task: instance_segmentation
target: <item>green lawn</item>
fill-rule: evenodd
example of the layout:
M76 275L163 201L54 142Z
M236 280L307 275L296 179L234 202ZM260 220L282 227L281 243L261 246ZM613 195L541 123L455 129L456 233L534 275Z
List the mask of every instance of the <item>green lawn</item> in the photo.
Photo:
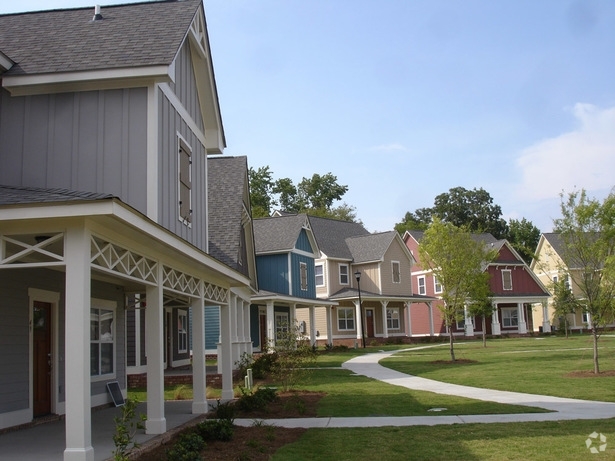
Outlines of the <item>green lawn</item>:
M470 363L441 363L451 359L447 346L401 352L380 362L383 365L402 372L440 381L494 389L564 397L615 402L615 376L601 376L579 377L572 374L576 372L593 370L592 338L587 335L575 335L570 338L558 337L506 339L489 340L487 348L483 348L481 341L455 343L456 358L471 361ZM599 342L599 353L601 370L615 370L615 335L603 335Z

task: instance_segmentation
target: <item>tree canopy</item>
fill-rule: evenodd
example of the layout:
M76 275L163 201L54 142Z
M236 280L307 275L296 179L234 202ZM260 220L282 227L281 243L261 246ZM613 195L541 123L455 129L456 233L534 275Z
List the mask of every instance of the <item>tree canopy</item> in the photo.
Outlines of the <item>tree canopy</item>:
M310 178L304 177L297 185L289 178L273 179L273 174L267 165L256 170L250 167L249 172L252 213L254 217L269 217L275 208L279 206L281 211L293 213L300 213L305 212L317 216L333 218L356 222L358 221L354 207L344 202L338 206L332 206L335 202L340 201L348 190L348 186L339 184L336 176L329 172L323 175L314 173Z

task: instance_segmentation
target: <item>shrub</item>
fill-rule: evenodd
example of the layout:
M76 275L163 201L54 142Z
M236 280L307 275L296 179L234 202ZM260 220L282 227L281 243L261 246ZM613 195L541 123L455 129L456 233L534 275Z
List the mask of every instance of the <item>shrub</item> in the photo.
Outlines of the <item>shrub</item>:
M236 404L239 409L246 412L249 412L266 409L267 404L273 401L277 398L276 390L273 388L262 387L253 392L244 388L240 388L242 394Z
M234 403L232 402L221 403L219 399L215 408L214 407L214 412L217 419L229 421L231 426L236 416L236 408Z
M168 461L201 461L200 451L205 447L205 443L202 437L195 432L189 432L180 435L177 441L171 449L167 450L166 456Z
M138 401L133 399L126 399L125 403L122 407L122 414L118 417L114 417L115 427L115 433L113 436L113 441L116 448L113 452L115 461L125 461L129 459L128 455L133 448L139 448L138 443L133 439L138 429L144 429L144 422L147 416L142 414L137 415L136 412Z
M206 420L200 423L196 426L196 430L203 440L208 441L214 441L218 440L223 441L231 441L233 434L233 423L227 419L222 419L220 420Z
M270 374L276 363L278 359L278 354L274 352L263 354L253 361L251 366L253 373L253 377L256 379L265 379Z
M253 355L246 352L244 352L241 356L239 360L235 362L235 365L237 370L237 374L242 377L246 375L249 368L253 368L254 360Z

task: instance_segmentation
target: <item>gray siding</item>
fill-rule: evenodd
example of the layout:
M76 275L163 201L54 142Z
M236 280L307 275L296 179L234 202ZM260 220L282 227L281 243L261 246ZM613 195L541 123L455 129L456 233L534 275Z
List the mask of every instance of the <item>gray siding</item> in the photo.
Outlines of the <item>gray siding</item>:
M190 47L190 42L187 40L181 48L175 60L175 71L176 69L175 82L170 83L171 88L188 112L190 116L203 131L203 123L196 82L191 56Z
M147 90L143 88L110 90L13 97L5 90L0 90L0 183L8 185L68 189L113 194L142 212L146 211Z

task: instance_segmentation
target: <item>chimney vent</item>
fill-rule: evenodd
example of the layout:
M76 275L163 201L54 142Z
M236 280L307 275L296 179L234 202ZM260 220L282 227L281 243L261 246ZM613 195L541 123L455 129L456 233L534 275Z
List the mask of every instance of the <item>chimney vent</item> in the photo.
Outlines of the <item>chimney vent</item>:
M95 12L94 16L92 20L95 21L102 20L103 18L102 14L100 13L101 9L100 10L100 5L96 5L95 8Z

